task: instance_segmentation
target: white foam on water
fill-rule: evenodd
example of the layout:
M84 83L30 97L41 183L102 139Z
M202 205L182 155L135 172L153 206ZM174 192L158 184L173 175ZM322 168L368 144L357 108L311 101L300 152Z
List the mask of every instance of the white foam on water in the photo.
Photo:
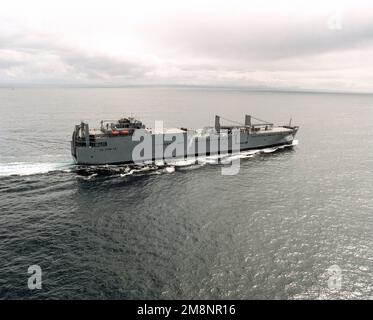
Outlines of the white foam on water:
M131 170L128 172L120 174L120 177L123 177L128 176L134 174L134 170Z
M256 154L260 153L260 150L258 149L256 150L242 151L240 154L245 157L250 157L255 155Z
M202 156L198 157L198 162L204 164L218 164L219 159L220 159L227 156L228 155L212 155L208 156Z
M121 172L120 177L130 176L136 174L147 173L155 171L154 167L151 167L145 166L143 167L130 169L128 172L122 173Z
M165 172L170 173L174 173L175 171L175 167L173 166L169 166L171 167L166 167L165 170Z
M0 176L8 176L17 175L22 176L38 174L43 174L54 171L59 171L70 172L73 167L73 163L38 163L16 162L10 163L0 163Z
M88 176L78 176L78 178L80 178L84 180L90 180L98 175L99 174L96 173L92 174Z
M206 165L206 163L197 163L187 166L179 167L178 170L182 170L184 171L188 170L192 170L200 168Z
M278 147L273 147L275 148L266 148L261 151L264 153L272 153L276 151L277 149L278 151Z
M230 164L232 161L240 159L244 159L251 158L255 156L255 154L258 154L262 151L258 149L258 150L243 151L231 154L231 155L223 157L221 160L221 163L224 164Z
M190 166L195 164L196 163L196 159L189 159L184 160L184 159L182 160L168 161L167 164L170 165L178 167Z

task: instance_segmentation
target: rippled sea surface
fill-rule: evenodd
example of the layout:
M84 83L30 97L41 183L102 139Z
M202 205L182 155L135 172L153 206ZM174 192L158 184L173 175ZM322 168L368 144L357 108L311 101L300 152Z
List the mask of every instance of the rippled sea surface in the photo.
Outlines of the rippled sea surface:
M182 299L373 299L373 96L365 95L253 92L241 91L172 88L70 89L16 89L0 89L0 298L79 299L134 299ZM165 120L165 126L179 126L197 128L213 124L215 114L242 122L246 113L280 124L288 123L290 116L300 128L297 138L299 144L293 147L249 155L242 159L239 175L222 176L222 166L211 159L196 165L181 164L165 167L129 168L125 166L89 168L77 168L72 164L69 142L74 125L85 119L95 125L102 119L114 119L133 113L152 127L155 120ZM30 291L27 286L28 266L37 264L42 268L42 289ZM330 290L328 268L334 265L341 267L342 279L340 290Z

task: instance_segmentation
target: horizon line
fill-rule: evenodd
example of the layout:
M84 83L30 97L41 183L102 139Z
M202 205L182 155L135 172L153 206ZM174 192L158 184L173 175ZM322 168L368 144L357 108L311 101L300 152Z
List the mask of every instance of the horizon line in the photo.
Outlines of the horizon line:
M324 89L293 88L265 87L246 86L212 85L186 84L143 84L101 85L78 84L36 83L31 84L29 83L23 83L13 84L7 83L9 84L0 84L0 89L15 89L20 88L24 89L41 88L68 88L75 89L73 88L90 89L99 89L142 88L179 88L200 89L223 90L258 92L267 92L290 93L306 93L329 94L345 94L368 95L373 95L373 92L359 91L345 91L334 89Z

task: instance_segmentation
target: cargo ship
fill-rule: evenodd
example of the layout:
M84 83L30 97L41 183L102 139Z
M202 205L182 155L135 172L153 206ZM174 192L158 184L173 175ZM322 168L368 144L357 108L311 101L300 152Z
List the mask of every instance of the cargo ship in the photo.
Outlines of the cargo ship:
M202 129L172 128L149 129L141 121L131 117L122 118L116 121L110 120L101 120L99 129L90 129L89 124L84 122L76 125L72 135L71 148L72 156L76 164L91 165L142 163L180 159L191 159L195 157L206 156L217 154L241 152L245 150L260 149L292 144L299 127L291 125L291 119L288 125L276 126L272 123L245 114L244 124L236 122L232 125L220 125L221 117L216 114L214 127L206 127Z

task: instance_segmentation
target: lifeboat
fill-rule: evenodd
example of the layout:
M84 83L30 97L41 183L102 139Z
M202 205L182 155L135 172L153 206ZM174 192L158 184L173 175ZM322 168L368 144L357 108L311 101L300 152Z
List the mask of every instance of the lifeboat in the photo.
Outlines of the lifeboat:
M113 136L124 135L128 135L129 133L129 131L127 130L114 130L111 132Z

